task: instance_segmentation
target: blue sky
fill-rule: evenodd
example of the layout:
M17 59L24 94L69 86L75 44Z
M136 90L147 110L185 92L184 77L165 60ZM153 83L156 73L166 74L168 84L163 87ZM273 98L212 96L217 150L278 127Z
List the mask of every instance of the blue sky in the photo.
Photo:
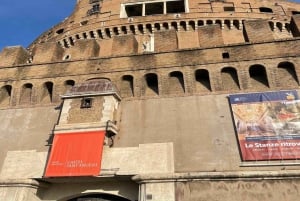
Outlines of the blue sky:
M26 47L38 37L42 33L58 23L71 14L76 4L76 0L0 0L0 51L6 46L23 45L21 46Z
M76 4L76 0L0 0L0 51L6 46L22 45L25 48L32 42L42 33L58 23L71 14ZM293 0L299 2L300 0Z

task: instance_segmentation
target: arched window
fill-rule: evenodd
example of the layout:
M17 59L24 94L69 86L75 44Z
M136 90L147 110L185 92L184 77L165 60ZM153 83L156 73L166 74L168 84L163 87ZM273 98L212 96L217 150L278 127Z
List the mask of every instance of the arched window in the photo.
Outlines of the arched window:
M186 22L184 21L180 21L180 25L181 29L186 31L187 29Z
M189 21L189 27L194 30L195 30L195 21Z
M198 20L197 25L200 26L204 26L204 21L202 20Z
M219 24L222 29L222 21L221 20L217 20L216 19L215 24Z
M122 34L127 34L127 27L126 26L122 26L121 28Z
M152 25L150 24L146 24L146 30L148 33L152 33L153 32L152 27Z
M268 22L271 30L274 31L274 22L270 21Z
M212 25L213 23L213 21L211 20L207 20L206 23L208 25Z
M147 96L150 95L148 96L155 95L159 95L158 80L157 75L153 73L150 73L145 75L145 92L143 93Z
M20 104L30 104L31 102L32 97L33 85L31 83L28 83L24 84L21 90L20 99Z
M169 93L177 94L178 93L184 93L185 91L184 80L182 72L176 71L169 73Z
M0 105L3 106L8 106L10 103L12 91L12 86L10 85L6 85L2 87L1 86L0 93Z
M250 79L252 88L259 88L257 89L269 87L268 80L265 67L261 65L252 65L249 69Z
M166 30L170 29L169 28L169 24L167 23L163 23L163 28Z
M178 30L177 26L177 22L171 22L171 26L173 30Z
M283 27L282 23L278 22L277 21L276 26L278 29L278 30L282 32L283 28Z
M50 103L52 102L53 94L53 83L51 82L47 82L43 84L43 89L41 97L41 102L44 103Z
M63 93L65 93L69 91L75 84L75 81L73 80L66 80L64 83L64 89Z
M240 29L240 22L237 20L233 20L233 25L236 29Z
M134 96L134 81L133 76L129 75L124 75L121 80L121 87L120 85L121 93L122 97L130 97Z
M136 33L134 25L130 25L130 30L132 34L135 34Z
M221 77L224 91L225 90L236 90L240 89L238 78L237 72L235 68L230 67L226 67L221 70Z
M211 91L211 86L210 82L209 73L207 70L203 69L200 69L195 71L196 88L197 93L198 92L205 91Z
M277 75L277 79L279 87L280 86L290 86L294 87L298 86L299 81L295 70L294 64L289 62L282 62L278 64Z
M265 7L260 7L259 10L260 12L269 13L273 13L273 10L271 8Z
M230 20L225 20L224 23L225 27L228 27L226 28L231 29L231 25Z
M161 27L160 29L160 23L155 23L154 26L156 30L156 31L160 31Z

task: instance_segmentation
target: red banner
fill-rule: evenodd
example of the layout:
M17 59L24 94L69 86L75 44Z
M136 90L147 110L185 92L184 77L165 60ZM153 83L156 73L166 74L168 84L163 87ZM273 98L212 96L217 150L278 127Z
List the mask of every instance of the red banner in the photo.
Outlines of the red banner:
M90 131L92 132L71 133L55 134L53 142L52 148L46 169L45 177L52 177L75 176L95 176L100 174L103 145L104 141L105 131Z
M300 159L300 102L296 91L278 91L274 92L254 93L229 95L233 115L235 123L236 132L238 137L241 152L243 160L247 161L268 160L275 160L296 159Z

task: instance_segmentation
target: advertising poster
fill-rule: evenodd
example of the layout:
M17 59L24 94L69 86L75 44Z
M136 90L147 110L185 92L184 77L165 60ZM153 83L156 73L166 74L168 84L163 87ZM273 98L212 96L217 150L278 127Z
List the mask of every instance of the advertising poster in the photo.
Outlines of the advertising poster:
M254 93L244 94L235 94L229 96L234 122L239 144L242 157L242 160L247 161L272 160L300 159L300 102L296 91L277 91L275 92Z
M55 134L51 151L44 177L56 177L79 176L96 176L100 174L103 145L104 141L105 131L92 131L88 132L66 133Z

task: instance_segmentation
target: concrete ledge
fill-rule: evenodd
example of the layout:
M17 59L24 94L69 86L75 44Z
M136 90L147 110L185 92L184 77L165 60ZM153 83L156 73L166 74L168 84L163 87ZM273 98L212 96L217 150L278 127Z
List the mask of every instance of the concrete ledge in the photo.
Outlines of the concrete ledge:
M45 183L42 183L37 181L33 179L5 179L0 179L0 187L27 187L32 188L45 187L49 186Z
M206 180L271 180L290 179L288 178L296 179L300 179L300 170L290 170L286 171L247 171L225 172L201 172L185 173L163 174L146 174L133 176L131 179L139 183L153 183L160 182L183 181Z

